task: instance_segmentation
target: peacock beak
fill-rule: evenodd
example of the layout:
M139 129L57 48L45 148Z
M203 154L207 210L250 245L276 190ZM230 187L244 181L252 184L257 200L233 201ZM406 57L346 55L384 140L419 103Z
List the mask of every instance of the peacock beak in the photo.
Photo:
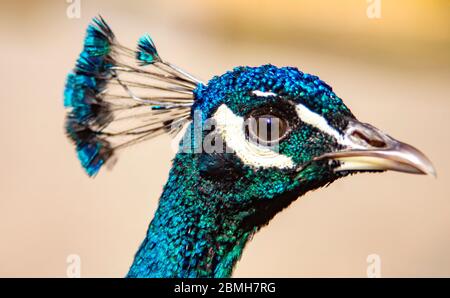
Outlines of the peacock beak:
M389 170L417 174L428 174L436 177L436 171L430 160L420 151L411 145L398 141L369 124L359 122L355 120L351 120L345 132L342 142L345 148L344 150L325 154L316 159L326 159L339 161L340 165L335 170L336 172L345 171L380 171Z

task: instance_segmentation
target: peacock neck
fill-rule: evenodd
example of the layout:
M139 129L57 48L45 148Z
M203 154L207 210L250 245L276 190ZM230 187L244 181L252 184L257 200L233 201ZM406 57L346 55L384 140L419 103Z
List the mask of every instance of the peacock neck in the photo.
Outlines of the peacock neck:
M228 203L224 203L224 198L214 192L214 188L203 184L199 174L197 157L186 154L178 154L175 159L157 209L148 229L147 234L137 253L127 277L227 277L231 275L234 266L240 257L245 245L257 228L244 223L251 213L248 209L232 208Z

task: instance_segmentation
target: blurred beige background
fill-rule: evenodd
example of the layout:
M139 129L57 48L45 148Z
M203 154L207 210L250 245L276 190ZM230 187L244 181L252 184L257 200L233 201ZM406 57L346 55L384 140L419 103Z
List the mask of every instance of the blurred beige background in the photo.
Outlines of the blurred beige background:
M431 158L438 170L438 179L397 173L359 175L335 182L330 187L311 193L295 202L255 236L246 249L234 275L240 277L366 276L367 256L374 253L381 256L381 276L450 276L450 133L449 128L450 97L450 2L446 0L382 0L381 19L368 19L366 0L180 1L81 1L81 19L70 19L66 16L67 2L63 0L47 1L0 1L0 133L0 276L35 277L66 276L66 257L72 253L81 256L81 274L85 277L120 277L125 275L154 211L173 156L168 137L160 137L123 153L113 172L103 171L93 181L84 174L63 131L64 113L62 95L65 78L81 49L85 29L90 19L101 12L122 42L132 47L142 33L149 32L165 58L205 80L238 65L258 65L266 63L296 66L305 71L318 75L332 86L359 119L376 125L393 136L417 146Z

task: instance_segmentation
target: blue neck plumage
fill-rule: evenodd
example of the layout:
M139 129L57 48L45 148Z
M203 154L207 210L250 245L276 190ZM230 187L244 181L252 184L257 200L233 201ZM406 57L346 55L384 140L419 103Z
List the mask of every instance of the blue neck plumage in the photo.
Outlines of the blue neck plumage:
M239 258L247 241L256 230L253 226L245 225L244 222L251 212L229 206L223 202L223 198L206 185L201 184L198 168L198 156L183 153L176 156L173 166L159 202L158 208L150 225L145 239L139 248L127 277L230 277L234 265Z

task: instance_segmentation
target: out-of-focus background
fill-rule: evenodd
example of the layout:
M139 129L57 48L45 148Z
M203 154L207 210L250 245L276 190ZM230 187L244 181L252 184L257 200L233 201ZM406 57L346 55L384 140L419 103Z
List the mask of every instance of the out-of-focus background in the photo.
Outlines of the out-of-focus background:
M11 1L0 1L0 276L34 277L49 276L66 276L67 257L73 253L81 257L81 276L121 277L126 274L135 252L144 236L169 170L172 156L169 137L161 137L124 152L113 171L103 171L94 179L89 179L82 171L72 146L64 135L62 95L65 78L81 49L85 28L92 17L100 13L109 23L122 43L133 47L141 33L150 33L163 57L205 80L239 65L255 66L267 63L295 66L328 82L359 119L373 124L397 138L417 146L429 156L437 168L438 178L393 173L356 175L336 182L327 188L307 194L273 219L269 226L262 229L247 246L234 274L238 277L366 276L368 255L376 254L381 258L381 276L450 276L450 118L450 2L446 0L381 0L381 18L367 0L324 0L118 1L81 1L81 17L72 19L67 16L68 1Z

